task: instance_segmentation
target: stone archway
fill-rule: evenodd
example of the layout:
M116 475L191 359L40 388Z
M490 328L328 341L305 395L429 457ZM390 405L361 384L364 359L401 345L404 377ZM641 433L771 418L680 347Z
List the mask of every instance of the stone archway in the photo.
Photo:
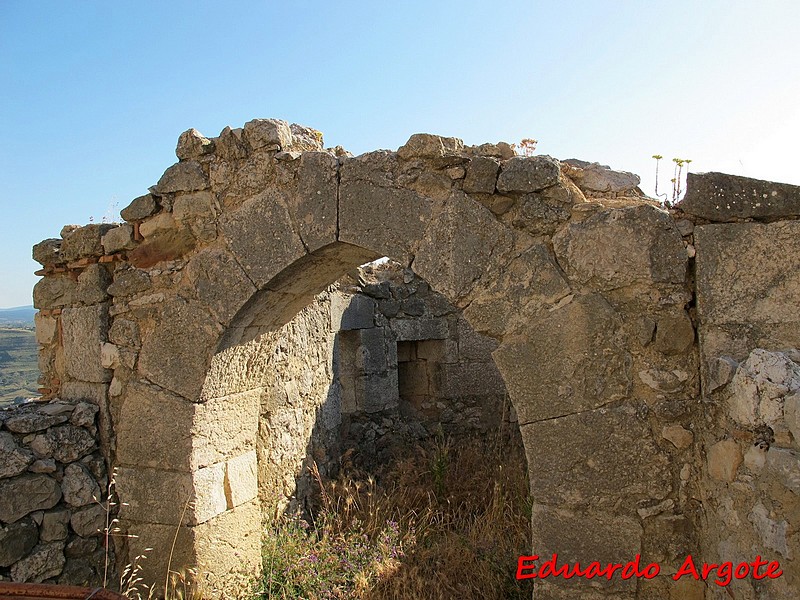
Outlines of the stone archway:
M197 566L215 590L237 590L242 570L257 569L260 521L255 471L253 398L230 377L214 377L215 368L236 373L237 348L251 333L285 324L310 298L353 266L386 255L408 264L459 309L474 329L500 341L494 356L516 408L527 452L532 489L534 542L538 554L557 552L567 560L626 562L638 553L656 560L692 549L694 519L687 512L682 462L660 432L690 420L699 385L694 329L685 309L692 297L687 280L687 253L671 217L641 196L630 176L588 166L567 166L545 156L516 157L507 143L466 148L460 140L419 133L396 152L378 151L356 157L322 150L319 132L273 120L257 120L208 140L192 129L180 136L177 152L180 162L168 169L148 195L136 199L122 214L128 223L115 228L89 226L72 232L57 251L59 260L86 261L83 285L102 290L96 299L82 302L80 277L69 301L88 305L61 313L67 361L54 360L49 374L62 394L90 382L103 398L108 394L106 424L109 456L116 467L122 526L140 536L121 548L123 562L152 546L146 579L160 582L164 563ZM56 308L72 285L60 271L51 271L39 286L39 308ZM69 360L80 347L91 348L83 360L97 363L89 378ZM636 580L610 582L608 591L624 598L637 595Z

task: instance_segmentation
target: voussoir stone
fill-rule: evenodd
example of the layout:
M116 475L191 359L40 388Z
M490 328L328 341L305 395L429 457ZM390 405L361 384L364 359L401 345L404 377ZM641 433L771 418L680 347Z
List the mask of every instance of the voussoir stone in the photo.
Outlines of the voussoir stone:
M560 173L559 162L549 156L540 155L531 157L514 157L504 163L497 181L497 190L504 192L529 193L539 191L558 183Z
M773 219L800 216L800 186L766 181L721 173L711 172L698 174L687 173L687 191L685 197L678 205L685 213L717 222L729 222L747 218L758 219Z
M6 478L15 476L25 471L34 460L33 454L29 451L17 445L13 435L7 432L0 432L0 478Z
M63 495L57 482L52 478L42 474L24 474L13 478L0 480L0 521L7 523L12 523L32 512L51 508L57 504Z

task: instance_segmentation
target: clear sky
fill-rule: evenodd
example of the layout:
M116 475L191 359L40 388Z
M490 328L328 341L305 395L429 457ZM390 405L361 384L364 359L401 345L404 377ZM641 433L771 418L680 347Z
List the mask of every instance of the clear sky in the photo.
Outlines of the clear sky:
M356 154L379 148L397 149L416 131L460 137L468 144L537 137L540 153L599 162L642 175L644 192L653 193L654 154L692 159L692 171L719 171L800 184L800 1L697 0L472 2L466 1L338 2L74 1L0 0L0 308L30 304L37 266L29 257L32 244L59 234L62 224L117 219L119 210L147 190L174 161L177 135L191 126L212 137L227 125L238 127L253 118L279 118L315 127L324 132L326 146L342 145Z

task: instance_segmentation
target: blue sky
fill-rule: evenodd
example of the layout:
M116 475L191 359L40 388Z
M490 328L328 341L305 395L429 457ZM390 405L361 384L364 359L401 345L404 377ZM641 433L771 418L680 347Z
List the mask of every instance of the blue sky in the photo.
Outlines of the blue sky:
M29 257L32 244L58 235L62 225L118 217L119 210L148 189L172 162L179 133L193 126L210 137L257 117L275 117L321 129L329 146L340 144L355 153L401 146L412 133L424 131L460 137L468 144L533 137L539 140L538 151L559 158L577 157L640 173L645 191L652 194L654 153L692 159L695 172L715 170L800 184L797 147L800 131L800 5L796 0L747 2L728 1L464 2L201 2L57 2L0 0L0 276L0 307L30 304L37 266Z

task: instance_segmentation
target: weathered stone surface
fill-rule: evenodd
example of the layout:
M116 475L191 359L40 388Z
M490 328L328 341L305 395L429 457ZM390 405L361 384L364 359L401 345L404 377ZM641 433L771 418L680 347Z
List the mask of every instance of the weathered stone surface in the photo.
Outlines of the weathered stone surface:
M513 246L513 233L497 220L488 209L461 193L454 193L448 200L444 208L426 231L415 258L414 268L424 278L437 281L437 290L458 306L459 300L467 296L485 273L500 269L511 258L508 254Z
M558 554L558 565L579 563L583 567L596 560L603 565L610 563L625 564L641 553L642 528L635 519L603 512L590 513L566 510L562 508L537 505L533 507L532 522L534 553L539 556L538 565ZM635 578L625 579L614 577L609 581L602 577L591 580L576 578L569 580L559 580L554 590L544 586L539 587L539 591L546 591L542 598L594 598L591 591L604 592L617 599L631 599L635 597L637 583Z
M216 218L218 208L216 199L213 193L209 191L199 191L197 192L181 194L174 201L172 214L176 221L187 223L191 226L199 220Z
M181 133L178 139L176 150L176 156L181 160L187 160L199 158L205 155L213 152L215 147L214 142L203 136L198 130L192 128Z
M738 363L732 358L727 356L710 358L708 366L707 385L707 390L711 392L729 383L732 379L738 367Z
M95 418L100 408L96 405L84 402L82 402L76 405L70 416L70 423L75 426L80 427L92 427L95 422Z
M44 513L41 525L40 534L42 541L57 541L66 539L68 535L68 526L71 516L71 512L67 509L55 509L57 510L48 511Z
M78 285L73 296L73 300L87 305L100 303L107 299L108 295L106 289L111 281L111 277L108 270L105 266L98 264L92 264L82 271L77 279Z
M33 303L35 308L40 309L48 309L59 308L71 304L78 287L77 282L65 275L60 276L46 277L39 280L34 287L33 292Z
M253 150L265 149L270 150L288 150L292 145L292 135L289 124L285 121L274 119L255 119L245 123L242 134L244 138Z
M800 494L800 455L797 451L785 449L771 448L767 453L765 467L768 472L778 479L782 485L796 494Z
M294 230L288 210L281 195L271 190L255 196L244 203L238 210L228 213L221 218L220 224L221 230L229 245L231 251L247 274L258 287L262 287L286 267L306 253L302 242Z
M37 527L31 519L25 519L0 528L0 567L9 567L28 554L36 545L39 538Z
M136 198L131 202L129 206L121 210L121 215L124 220L131 222L140 221L154 214L158 211L159 207L154 197L150 193Z
M62 414L52 415L42 414L38 411L28 411L23 413L15 415L6 420L6 427L11 431L18 433L30 433L47 429L52 426L60 424L65 422L69 419L69 415Z
M681 450L690 446L693 441L693 436L692 432L685 429L679 425L673 425L671 426L665 426L662 431L662 437L671 442L677 449Z
M106 521L106 510L102 505L96 504L92 504L73 513L70 519L70 524L73 530L80 536L85 538L102 534L104 530Z
M28 514L37 510L48 509L56 505L62 496L61 489L55 480L45 475L35 474L25 474L14 478L0 480L0 521L7 523L13 523Z
M133 239L133 227L128 224L121 224L105 233L101 239L103 249L106 254L112 254L116 252L133 248L136 244Z
M152 238L158 234L166 234L176 228L176 223L175 218L172 213L166 212L162 212L142 222L139 228L139 234L145 238ZM140 253L142 251L137 248Z
M287 204L294 226L307 249L312 252L325 245L336 241L338 210L338 161L326 152L305 152L301 155L297 179L297 195L288 195Z
M677 206L686 213L716 222L729 222L741 219L775 219L796 216L800 216L800 186L772 182L721 173L687 173L687 189L685 197Z
M117 269L114 275L114 279L112 284L108 286L107 291L110 295L123 297L128 296L151 289L152 286L150 277L146 271L140 269L130 268Z
M369 298L360 295L354 296L335 294L330 299L331 331L335 332L370 328L375 327L375 302Z
M621 324L620 317L599 294L576 298L520 329L517 337L504 340L493 355L517 408L521 424L557 417L596 408L611 401L626 397L631 389L631 359L624 341L617 338Z
M723 440L716 443L708 449L707 456L707 461L708 471L711 477L720 481L731 483L735 480L737 471L743 461L743 457L739 446L734 440Z
M64 554L64 542L51 542L38 545L29 555L11 567L11 576L13 581L22 583L31 582L40 582L58 575L62 572L66 560Z
M185 502L194 499L194 488L191 474L187 472L169 471L141 467L131 468L118 468L116 479L116 489L122 504L119 510L120 520L130 519L139 522L179 525ZM94 506L75 513L71 522L73 529L80 535L87 536L92 534L87 531L97 524L104 526L105 513L100 506ZM85 520L86 524L76 527L76 517ZM186 511L187 518L192 518L193 512L191 507ZM164 502L164 498L176 498L176 503ZM148 494L135 493L141 489L148 489Z
M479 193L494 194L500 165L498 161L492 158L486 157L474 157L468 164L462 190L468 193Z
M61 250L62 256L65 261L74 261L82 258L91 257L100 257L103 253L101 238L106 232L114 227L114 225L108 224L90 224L73 230L65 237L62 243Z
M173 300L159 306L159 310L155 317L154 324L148 332L144 334L138 364L138 371L152 382L193 401L199 397L203 378L209 366L212 352L219 336L221 327L200 302L187 302L180 300Z
M397 156L403 160L422 159L441 159L448 156L459 156L463 148L463 141L457 138L447 137L423 133L413 134L406 143L397 150Z
M800 391L800 367L787 357L784 353L755 349L750 354L746 361L739 365L728 389L729 394L727 403L728 413L737 423L751 427L764 424L774 427L784 419L784 397Z
M252 282L237 261L227 252L217 249L208 249L200 252L193 257L185 269L187 287L194 291L198 299L213 310L220 322L226 324L230 322L242 305L255 293L256 289Z
M57 468L54 459L50 458L51 459L40 459L35 461L30 465L29 470L33 473L52 473L56 472Z
M424 318L420 319L397 319L392 321L390 326L394 334L397 341L430 340L445 339L449 336L448 324L446 320L438 318Z
M98 541L96 537L82 538L84 537L76 537L68 542L65 548L65 556L68 558L76 558L91 555L98 547Z
M0 432L0 479L15 476L25 471L34 460L34 458L31 452L17 445L13 436L7 432Z
M72 462L84 456L90 452L95 448L95 440L93 435L84 428L71 425L60 425L49 430L45 436L48 440L49 444L52 449L52 456L57 460L63 463L67 463Z
M339 240L368 248L378 253L403 261L421 239L432 215L434 204L432 199L421 194L395 185L393 179L398 168L396 157L388 152L373 152L345 161L340 169L339 222Z
M51 238L34 245L32 252L32 259L44 266L52 265L64 261L61 253L62 239Z
M679 355L688 352L693 345L695 340L695 332L693 324L685 311L681 311L661 316L657 321L655 339L655 348L660 352L666 355Z
M560 172L558 161L546 155L540 155L531 157L514 157L504 163L497 181L497 191L504 192L528 193L539 191L558 183Z
M621 193L636 190L640 183L640 177L634 173L613 170L609 167L595 162L589 162L576 159L567 159L560 162L569 166L568 175L577 185L580 189L599 192Z
M160 195L177 192L187 192L208 189L209 185L208 179L200 164L195 161L182 161L168 168L159 180L155 187L155 194Z
M36 329L36 342L43 345L51 344L56 338L58 322L56 318L43 315L37 312L34 316L34 320Z
M66 368L68 374L75 379L88 382L105 382L111 380L111 373L102 367L100 361L101 343L105 341L108 327L108 307L103 305L64 309L61 318Z
M78 463L73 463L66 466L63 479L61 484L64 500L69 504L74 507L84 506L93 502L99 502L101 497L99 486L92 476L85 467Z
M618 209L601 210L581 223L571 223L553 238L556 255L560 264L570 277L599 290L613 289L639 282L648 283L683 283L686 275L687 257L680 234L667 214L651 205L637 205Z
M665 499L672 489L668 456L659 450L651 435L648 422L630 405L612 409L602 408L520 426L526 445L532 492L538 502L559 506L589 506L614 510L619 502L631 507L638 501L645 499Z

